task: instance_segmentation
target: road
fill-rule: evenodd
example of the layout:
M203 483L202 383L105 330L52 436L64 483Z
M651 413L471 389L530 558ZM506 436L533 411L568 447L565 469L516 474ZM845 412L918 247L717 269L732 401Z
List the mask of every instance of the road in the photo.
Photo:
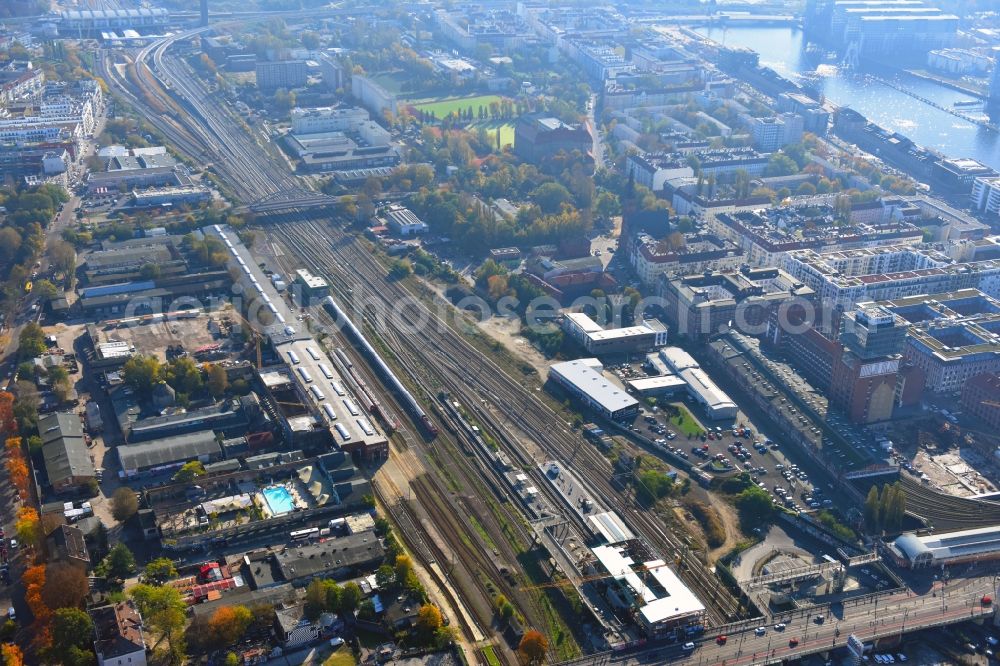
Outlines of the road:
M592 133L593 139L593 155L595 171L605 167L604 154L604 147L596 117L596 109L598 98L598 94L592 94L588 102L587 108L588 124Z
M867 644L875 639L900 637L906 633L993 615L996 610L991 606L982 606L980 600L985 593L995 596L995 574L948 581L947 585L938 581L922 594L906 591L872 595L830 612L826 609L801 614L790 620L783 631L776 631L773 626L764 626L765 634L757 636L754 630L758 625L749 622L743 632L727 634L724 644L719 643L717 633L710 633L689 652L679 645L664 647L649 647L628 653L595 655L573 662L574 666L588 664L614 664L618 666L634 666L656 660L667 659L671 663L693 666L713 665L740 666L774 663L844 647L851 633ZM826 621L817 625L812 618L823 613Z
M437 331L429 331L412 352L428 366L448 369L449 385L472 383L478 386L479 397L491 415L491 430L502 432L517 430L509 435L511 443L521 440L544 443L547 458L566 461L576 460L575 465L586 469L587 481L594 493L615 498L619 512L650 540L655 552L675 553L686 561L681 574L713 609L710 613L717 622L737 613L737 602L676 536L664 529L658 521L623 497L612 483L610 465L593 447L580 447L581 435L563 426L550 409L523 382L489 360L447 324L428 327L443 332L443 337L432 335ZM185 110L195 122L185 122L186 131L195 136L208 153L219 156L214 165L241 201L250 203L279 191L300 187L284 161L271 157L268 146L263 146L247 132L246 127L216 95L209 93L188 67L165 53L172 42L197 33L190 31L166 39L146 49L137 57L137 68L145 67L146 58L152 56L155 70L163 80L163 86L183 97ZM385 281L385 271L368 252L355 245L341 263L331 263L328 258L315 257L313 261L323 272L354 283L362 273L370 283L370 295L385 302L385 312L395 312L397 304L413 297L406 290ZM299 229L305 247L315 246L316 232ZM435 321L438 317L424 309L422 321ZM413 336L409 330L399 330L399 337L407 341ZM150 121L163 121L155 114L151 114ZM426 382L427 377L415 377L413 381ZM352 267L345 275L344 266Z

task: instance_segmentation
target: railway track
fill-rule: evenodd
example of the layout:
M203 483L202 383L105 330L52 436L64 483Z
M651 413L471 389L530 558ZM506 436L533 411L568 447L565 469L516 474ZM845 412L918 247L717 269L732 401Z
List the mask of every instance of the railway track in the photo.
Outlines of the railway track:
M664 529L657 519L626 500L612 484L610 466L602 456L583 442L582 438L554 419L552 411L520 383L494 364L446 324L427 313L419 317L408 309L395 310L408 330L396 337L394 350L410 348L429 362L424 366L444 370L450 377L433 372L439 381L468 405L477 405L485 400L493 408L480 410L489 428L500 436L508 449L520 462L537 472L535 461L504 421L508 421L553 458L572 467L602 499L609 503L660 551L680 564L680 576L704 598L713 624L722 624L739 617L741 609L730 593L697 559L676 536ZM384 312L393 312L393 304L413 296L396 284L386 285L384 268L340 230L319 228L315 222L292 223L275 226L275 232L297 246L296 252L308 259L316 268L352 285L352 297L362 289L366 297L380 301ZM325 237L334 241L322 248L310 239ZM419 384L427 379L413 378ZM385 328L387 323L373 325ZM349 275L343 268L350 266Z
M945 494L923 485L907 475L901 474L900 481L906 497L906 511L927 521L929 525L940 531L963 530L996 525L1000 520L1000 505L991 502Z
M427 464L438 468L440 472L431 478L423 477L413 486L418 498L449 543L453 555L450 559L438 548L434 557L453 566L456 560L462 564L479 593L490 603L499 591L516 605L532 626L546 627L545 611L541 606L537 595L526 592L523 586L535 583L521 574L520 559L534 547L535 535L515 506L516 502L506 491L505 482L490 460L479 454L469 442L457 446L444 432L449 431L460 432L459 424L452 421L450 428L442 421L445 417L435 417L441 433L432 443L406 433L406 445L415 449ZM426 378L437 376L435 371L401 342L395 331L376 318L366 320L377 337L392 348L399 364L405 368L400 374L415 372ZM300 240L283 232L284 225L278 225L273 231L282 243L301 256L308 256L309 251ZM331 287L345 301L349 296L347 283L337 280ZM437 386L427 387L426 381L421 387L422 398L435 401ZM332 327L334 322L321 307L314 310L320 322ZM450 479L460 487L450 487L436 478ZM332 250L324 253L328 260L335 259ZM315 269L323 268L323 264L313 263ZM323 244L314 244L308 247L322 248ZM488 627L489 619L479 618ZM372 385L381 382L372 377ZM399 413L405 413L400 404Z
M447 388L469 406L476 405L477 415L504 442L504 447L521 464L536 465L521 437L543 449L549 457L572 466L599 496L615 505L624 519L649 540L654 549L680 563L680 577L705 600L711 622L721 624L741 615L739 604L717 578L702 565L679 538L663 528L659 521L622 496L612 483L609 463L577 434L553 419L553 411L517 379L510 376L445 323L421 306L414 313L400 312L400 316L418 332L403 331L394 339L399 349L410 347L410 359L424 359L423 369L441 368L434 381ZM171 37L143 53L142 63L152 50L154 63L160 73L168 78L171 90L179 92L201 122L188 124L188 129L221 157L216 166L245 201L257 200L282 189L299 185L283 162L274 158L246 133L229 111L218 106L195 78L165 54L173 42L197 33L191 32ZM385 269L350 237L335 228L322 229L310 225L305 216L292 212L275 220L275 227L298 241L297 253L327 274L335 275L343 283L357 285L390 313L394 304L413 296L401 286L386 282ZM424 387L429 375L413 379L416 385ZM434 388L424 388L423 393L433 400ZM428 321L434 324L420 329L417 325Z

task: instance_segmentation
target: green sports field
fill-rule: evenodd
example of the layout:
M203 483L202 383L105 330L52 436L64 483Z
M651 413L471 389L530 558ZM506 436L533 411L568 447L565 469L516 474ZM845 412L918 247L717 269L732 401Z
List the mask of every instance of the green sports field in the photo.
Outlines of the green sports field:
M492 143L495 147L495 140L496 132L499 131L500 135L501 146L509 145L513 145L514 141L514 124L510 121L497 121L485 120L483 121L475 121L469 125L469 130L474 132L481 127L485 129L490 137Z
M467 111L471 105L474 116L478 116L478 112L480 105L487 109L492 102L499 103L502 98L497 95L482 95L474 97L412 100L407 103L417 110L435 114L437 119L441 119L456 111Z

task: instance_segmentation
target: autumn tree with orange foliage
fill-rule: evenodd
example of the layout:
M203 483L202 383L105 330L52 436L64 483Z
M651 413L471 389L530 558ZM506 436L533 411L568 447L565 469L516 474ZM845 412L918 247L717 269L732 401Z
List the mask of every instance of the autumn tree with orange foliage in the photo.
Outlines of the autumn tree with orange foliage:
M36 546L41 540L41 526L38 513L33 507L27 506L23 506L19 511L17 520L15 524L15 530L18 538L27 546Z
M0 392L0 430L5 434L11 434L17 432L17 424L13 410L14 396L9 392Z
M18 646L12 643L5 643L0 648L0 657L2 657L2 662L3 666L24 666L24 660L22 652Z
M519 654L525 662L530 664L543 662L548 649L548 640L543 634L536 630L529 630L523 636L518 648Z
M246 632L253 619L252 613L247 607L240 605L219 607L207 621L205 640L211 645L218 648L230 646L238 642Z
M6 467L12 483L22 496L27 496L29 487L29 471L27 461L23 452L22 441L20 437L13 436L6 439L5 446L7 453L7 458Z
M45 602L43 596L46 579L46 566L41 564L37 564L28 568L21 577L25 590L25 601L35 621L33 625L33 644L38 648L48 647L51 643L50 623L53 612Z
M89 583L84 567L64 561L57 561L48 564L46 571L46 578L43 590L43 600L50 609L71 608L80 608L89 593Z

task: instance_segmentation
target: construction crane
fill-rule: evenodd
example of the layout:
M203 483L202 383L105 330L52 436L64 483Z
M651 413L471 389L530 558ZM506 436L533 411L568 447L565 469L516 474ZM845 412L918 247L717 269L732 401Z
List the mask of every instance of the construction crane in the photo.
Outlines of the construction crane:
M233 307L229 312L239 318L239 319L248 330L254 341L256 352L256 366L258 370L262 367L262 362L261 341L262 337L244 316L237 310Z

